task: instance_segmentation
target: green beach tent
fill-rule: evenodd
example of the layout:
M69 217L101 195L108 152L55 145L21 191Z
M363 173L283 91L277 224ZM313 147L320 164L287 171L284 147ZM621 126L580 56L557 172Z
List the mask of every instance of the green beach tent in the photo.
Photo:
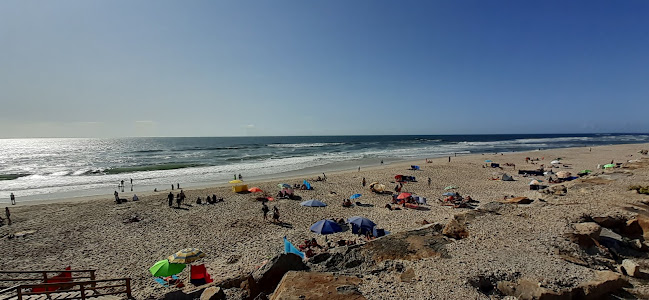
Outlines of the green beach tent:
M616 166L613 164L606 164L605 166L604 164L604 169L610 168L614 168Z

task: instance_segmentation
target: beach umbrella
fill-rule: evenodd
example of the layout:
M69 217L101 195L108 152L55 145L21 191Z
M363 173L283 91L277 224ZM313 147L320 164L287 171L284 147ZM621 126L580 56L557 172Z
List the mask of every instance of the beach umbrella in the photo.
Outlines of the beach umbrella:
M613 168L616 166L613 164L608 164L604 165L605 170L607 168Z
M184 264L174 263L170 263L169 260L163 260L155 263L149 270L152 275L156 277L166 277L174 275L179 273L187 266Z
M397 198L398 199L400 200L405 199L412 196L412 194L410 193L404 193L406 192L399 194Z
M541 183L537 180L536 179L532 180L529 184L530 185L538 185Z
M348 223L356 225L359 228L364 228L370 230L377 225L372 221L366 218L358 216L354 216L347 219Z
M588 174L592 172L591 170L583 170L578 173L587 174Z
M560 171L556 173L557 177L559 178L566 179L564 178L569 178L571 175L571 173L566 171Z
M458 194L451 192L447 192L442 195L444 196L455 196Z
M485 160L485 162L490 163L488 162L492 162L492 160Z
M558 160L554 160L550 162L552 163L550 164L558 164L562 163Z
M324 207L328 205L318 200L312 199L313 200L308 200L300 203L300 205L310 207Z
M229 181L229 183L234 184L242 183L244 181L240 180L231 180L233 181Z
M351 196L350 195L350 199L353 199L351 200L359 198L363 195L361 194L355 194Z
M195 248L187 248L182 250L181 250L172 255L168 257L168 261L172 263L177 263L188 264L198 260L206 256L206 254L199 249Z
M378 182L373 182L369 184L369 186L371 189L374 185L379 184Z
M262 192L264 191L257 187L253 187L247 190L252 193L254 193Z
M325 219L327 220L322 220L317 222L310 227L310 230L315 233L322 234L330 234L343 231L342 230L342 228L335 222L331 220Z
M282 183L277 185L279 186L277 187L282 188L291 188L291 185L290 184Z
M454 186L448 186L443 189L445 190L457 189L460 187Z

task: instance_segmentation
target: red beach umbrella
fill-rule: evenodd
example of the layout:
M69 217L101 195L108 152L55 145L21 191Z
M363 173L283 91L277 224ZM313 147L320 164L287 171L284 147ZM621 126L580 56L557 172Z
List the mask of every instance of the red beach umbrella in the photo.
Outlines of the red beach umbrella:
M253 187L247 190L250 192L255 193L259 192L263 192L264 191L257 187Z
M412 196L412 194L408 193L404 193L406 192L399 194L397 198L397 199L402 200Z

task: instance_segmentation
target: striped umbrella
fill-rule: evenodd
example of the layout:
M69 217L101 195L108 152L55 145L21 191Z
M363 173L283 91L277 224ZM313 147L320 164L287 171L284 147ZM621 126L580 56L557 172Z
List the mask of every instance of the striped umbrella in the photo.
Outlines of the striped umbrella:
M179 251L172 255L168 257L168 262L173 263L190 264L195 261L206 256L206 254L199 249L195 248L188 248Z

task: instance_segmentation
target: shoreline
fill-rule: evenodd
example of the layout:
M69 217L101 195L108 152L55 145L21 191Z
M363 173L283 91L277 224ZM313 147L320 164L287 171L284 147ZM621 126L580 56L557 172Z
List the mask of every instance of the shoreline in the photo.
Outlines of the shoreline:
M363 159L367 162L363 164L354 164L357 161L344 161L321 166L310 167L303 169L292 171L252 177L248 181L244 176L244 183L249 184L254 184L265 183L271 181L290 181L316 178L325 172L332 175L351 174L355 173L356 167L351 166L358 165L364 170L377 170L385 167L398 166L406 166L415 165L424 166L428 165L420 159L414 160L393 160L383 164L368 164L367 161L381 160L379 159ZM113 196L111 191L115 188L107 188L105 194L79 195L74 195L82 192L68 192L25 196L26 200L22 201L19 195L16 199L16 205L11 205L8 199L4 202L0 202L0 205L6 205L10 207L26 206L61 203L70 203L87 202L105 200L112 200ZM615 146L638 146L641 148L649 148L649 143L631 143L627 144L604 145L583 147L555 148L516 152L474 153L460 153L456 156L451 156L451 160L466 157L494 155L498 157L498 154L511 155L529 153L543 153L548 151L565 150L571 150L589 148L594 149ZM148 190L141 190L138 188L133 191L127 189L123 192L117 191L131 201L133 194L137 194L140 197L166 194L172 190L167 187L154 192L152 189L157 187L152 185L144 188L152 188ZM226 182L215 183L201 182L196 183L188 183L180 188L185 191L197 191L218 188L222 188L231 186ZM422 158L429 160L432 164L439 163L447 163L447 156L442 157ZM56 198L41 198L42 195L52 195ZM37 199L31 200L28 199L34 197Z

